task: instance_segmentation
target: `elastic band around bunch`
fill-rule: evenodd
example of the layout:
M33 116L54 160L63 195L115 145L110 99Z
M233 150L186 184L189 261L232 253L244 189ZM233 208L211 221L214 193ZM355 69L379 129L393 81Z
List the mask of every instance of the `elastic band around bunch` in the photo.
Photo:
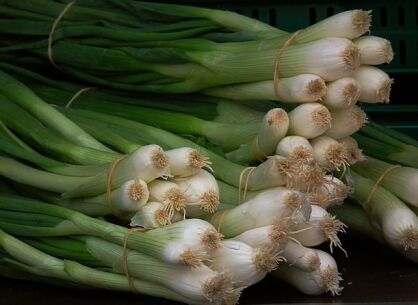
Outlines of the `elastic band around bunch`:
M124 238L123 249L123 267L125 275L127 278L130 289L133 293L138 294L139 294L139 292L136 288L134 284L134 279L130 276L129 272L128 261L128 244L129 236L135 232L143 232L146 230L143 228L132 228L127 231L127 232Z
M50 62L54 67L58 69L58 67L54 61L53 59L52 52L53 36L55 31L59 24L72 7L76 2L77 1L73 1L69 3L68 3L61 12L53 23L51 30L49 34L48 39L47 55Z
M239 194L239 202L237 203L241 204L245 199L247 191L249 180L252 173L256 168L257 167L248 167L244 169L243 169L240 175L239 182L239 186L238 190ZM244 192L242 196L241 195L242 186L244 175L248 172L247 176L245 178Z
M268 157L261 149L259 145L259 138L257 135L253 142L251 146L251 152L254 157L259 161L263 161Z
M118 163L126 157L126 155L123 155L112 161L109 167L107 175L107 182L106 193L107 203L109 208L115 216L120 217L121 215L113 208L112 203L112 179L114 171Z
M395 169L403 167L400 165L393 165L389 167L384 171L376 182L371 189L368 195L366 202L364 203L365 205L367 214L369 217L370 219L371 213L371 207L370 203L373 198L374 195L378 189L380 185L383 181L387 175Z
M221 229L222 223L224 219L225 215L225 211L221 211L220 213L219 211L215 217L218 217L220 219L217 226L217 230L220 234L221 233Z
M279 85L280 81L279 76L279 64L282 57L285 52L288 48L296 39L299 34L300 34L301 30L300 30L292 34L292 35L284 44L277 54L275 58L274 67L274 73L273 77L274 91L275 94L277 99L280 100L279 89Z

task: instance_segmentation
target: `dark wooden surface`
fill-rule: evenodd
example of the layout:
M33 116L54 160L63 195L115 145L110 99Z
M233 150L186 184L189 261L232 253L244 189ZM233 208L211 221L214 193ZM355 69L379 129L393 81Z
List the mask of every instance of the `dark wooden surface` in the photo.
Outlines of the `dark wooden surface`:
M333 297L329 295L319 296L305 296L286 284L274 278L268 278L256 285L245 290L239 304L262 304L331 303L335 304L362 303L374 303L393 302L418 303L418 266L400 256L392 250L382 246L374 241L351 235L343 238L345 247L349 254L347 259L341 251L336 251L335 256L344 278L344 290L340 296ZM0 277L0 305L72 305L76 304L103 305L174 305L174 302L133 294L96 290L79 290L63 288L28 282L8 279Z

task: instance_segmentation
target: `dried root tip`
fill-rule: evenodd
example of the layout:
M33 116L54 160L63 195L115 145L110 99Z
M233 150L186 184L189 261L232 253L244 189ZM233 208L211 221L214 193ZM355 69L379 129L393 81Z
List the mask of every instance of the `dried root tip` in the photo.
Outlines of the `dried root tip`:
M327 108L323 107L320 108L315 110L311 113L311 118L315 125L319 127L323 127L328 126L331 124L331 119L332 121L331 115Z
M254 258L253 257L253 262L256 267L257 272L263 272L268 273L276 269L278 266L280 262L284 261L284 258L277 253L277 252L273 250L263 249L258 248L255 252L256 252Z
M353 71L357 69L360 65L361 63L360 50L353 44L347 47L343 52L343 60L345 65L349 70Z
M221 242L223 238L223 235L215 230L216 229L207 229L202 236L201 241L205 248L211 251L214 251L218 249L222 244Z
M308 166L304 168L303 169L300 173L300 182L307 187L307 192L309 193L313 192L314 193L318 191L324 184L326 181L326 175L323 168L316 164L316 165L312 166Z
M351 107L348 111L347 115L349 116L350 120L355 122L357 126L363 127L362 126L367 123L367 116L365 112L359 107L357 106Z
M393 60L394 55L393 50L389 41L387 41L384 45L381 51L382 53L382 57L385 58L385 63L389 63L388 64Z
M327 149L325 157L328 163L331 164L331 170L337 169L338 170L343 166L349 165L348 160L348 154L345 148L342 144L338 143L336 144L331 144Z
M353 14L353 19L352 23L354 28L358 31L364 33L368 32L370 28L372 20L371 11L356 10Z
M400 245L401 243L403 249L406 251L410 249L414 249L413 250L418 248L418 231L416 228L410 227L412 228L409 228L402 233L404 233L402 238L400 241Z
M205 297L211 304L216 305L233 305L237 304L241 294L241 292L244 287L237 288L233 287L233 283L231 279L222 274L220 274L206 281L203 286L203 293Z
M151 159L154 166L159 169L162 169L167 167L169 163L167 162L169 162L167 157L163 150L161 148L157 148L152 152L151 157Z
M268 112L267 122L269 126L276 125L281 125L288 122L288 116L285 110L284 110L280 108L276 108L271 110Z
M342 201L341 202L348 197L350 193L350 189L347 185L343 184L336 184L334 191L334 200L338 201Z
M138 201L141 200L144 196L145 194L145 190L142 184L135 182L130 186L128 193L132 200Z
M197 168L207 168L212 171L213 171L211 167L209 166L212 164L207 157L202 154L198 151L196 150L192 150L189 155L188 160L188 162L189 166Z
M177 211L182 211L185 209L186 203L186 199L183 193L178 189L174 188L170 188L165 194L165 199L164 197L163 203L170 209Z
M325 270L321 272L321 277L323 281L325 288L326 291L331 293L333 296L337 295L341 295L340 294L343 289L344 288L340 286L340 281L342 281L342 278L336 267L328 266Z
M212 190L206 192L202 195L200 205L200 209L206 213L212 214L216 212L219 205L219 196L217 192Z
M320 78L317 79L313 80L312 80L309 82L305 89L308 96L310 96L315 97L312 99L318 100L326 94L327 88L324 80Z
M314 205L317 205L325 209L328 205L328 197L323 194L319 193L309 193L307 197L310 203Z
M296 162L295 160L287 159L278 159L280 160L276 160L275 165L277 172L286 176L289 178L290 178L294 177L297 173L296 166L295 167Z
M321 227L324 235L327 237L330 242L330 248L331 254L333 251L333 247L337 247L341 249L344 253L346 253L338 236L339 232L345 233L346 231L345 232L346 225L339 220L334 216L329 216L323 220L320 224Z
M169 212L163 209L159 209L155 214L154 217L155 221L162 226L165 226L171 223L171 216Z
M288 233L290 229L289 224L286 222L282 222L273 226L271 231L269 234L269 238L272 244L279 246L287 242L289 238Z
M360 149L356 147L352 147L347 150L348 152L348 161L350 165L353 165L357 163L358 162L364 161L366 158Z
M348 83L344 88L342 92L342 96L343 96L345 101L347 104L347 106L351 106L351 105L356 103L359 98L360 92L360 87L357 85L353 83Z
M298 209L301 205L301 200L300 196L296 193L292 192L293 193L286 194L288 195L284 198L283 203L288 206L293 208L294 210Z
M311 151L307 148L304 146L296 146L292 151L290 155L290 157L296 160L297 161L307 163L313 160L313 155Z
M307 260L307 263L310 269L313 270L317 270L320 266L320 260L318 255L310 255Z
M381 86L378 90L376 95L377 97L377 102L380 103L389 103L390 101L390 97L391 87L394 81L393 79L388 79L384 81Z
M202 258L193 252L192 250L188 249L189 250L185 250L180 256L183 263L185 265L192 267L198 267L202 265L203 263Z

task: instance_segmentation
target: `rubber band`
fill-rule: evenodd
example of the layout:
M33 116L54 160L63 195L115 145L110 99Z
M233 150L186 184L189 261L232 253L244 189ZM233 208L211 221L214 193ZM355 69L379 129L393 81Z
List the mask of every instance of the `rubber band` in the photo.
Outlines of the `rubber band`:
M69 3L68 3L61 12L53 23L51 30L48 37L48 42L47 55L50 62L55 68L59 69L53 59L52 52L53 36L56 29L61 21L70 10L72 7L76 2L77 1L73 1Z
M139 291L135 287L133 278L131 277L129 273L128 260L128 244L129 236L135 232L143 232L147 229L141 228L130 228L125 235L124 239L123 248L123 257L122 255L123 262L123 266L124 272L127 278L130 289L133 293L138 294L139 294Z
M214 217L216 217L220 218L219 222L217 226L217 230L220 234L221 233L221 229L222 223L224 219L225 215L225 211L220 211L222 212L218 212L216 216L215 214Z
M297 31L297 32L293 33L291 37L286 41L277 54L275 58L274 67L273 83L274 85L274 92L278 100L280 100L279 89L279 85L280 81L279 76L279 65L281 58L290 45L294 42L298 35L300 34L301 30Z
M241 192L242 188L243 178L246 172L250 171L246 178L246 184L248 184L249 176L255 168L256 167L247 167L241 171L239 179L239 185L238 189L239 195L239 200L238 204L240 204L242 203Z
M112 203L112 196L111 198L112 190L112 179L114 170L119 162L127 156L123 155L112 161L109 167L107 175L107 183L106 192L107 204L109 208L115 216L120 217L121 217L120 213L119 213L113 208Z
M246 198L248 187L249 180L252 173L256 168L257 167L254 167L250 169L248 174L247 175L244 189L243 196L243 201L247 200L246 199ZM238 203L241 204L242 202Z
M67 103L65 106L65 108L70 108L71 104L83 93L89 91L93 89L96 89L96 87L85 87L87 88L83 88L76 92L73 96Z
M259 161L264 161L268 156L260 149L258 137L257 135L253 142L251 146L251 152L254 157Z
M369 216L369 222L371 219L370 220L371 213L371 207L370 203L375 193L378 189L380 185L386 177L390 172L397 168L401 168L403 166L399 165L393 165L389 167L388 167L381 175L371 189L368 195L367 199L364 203L367 215Z

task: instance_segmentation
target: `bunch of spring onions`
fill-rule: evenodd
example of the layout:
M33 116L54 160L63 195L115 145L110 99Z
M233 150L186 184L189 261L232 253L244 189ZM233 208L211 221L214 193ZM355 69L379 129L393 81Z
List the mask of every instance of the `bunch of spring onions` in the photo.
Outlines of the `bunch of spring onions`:
M386 129L376 125L371 125L355 137L363 140L363 133L374 139L369 144L374 145L376 152L382 159L391 161L390 163L368 156L366 160L358 163L346 175L345 179L354 191L351 195L352 199L361 205L359 207L347 204L331 210L352 229L383 242L414 262L418 262L418 200L418 195L416 186L418 182L418 168L409 162L418 159L418 152L415 140ZM395 144L402 145L407 148L393 159L390 151L384 150L388 145L386 140L390 140ZM355 143L354 138L350 142ZM365 145L366 149L371 146Z
M175 5L129 1L95 1L71 4L66 1L31 0L23 3L8 1L0 5L0 31L6 36L0 46L0 59L17 64L52 64L59 68L59 74L77 78L79 83L54 80L16 65L0 63L0 103L5 111L0 114L0 173L23 197L3 194L0 198L0 225L7 268L69 282L119 290L132 290L132 280L139 291L193 304L235 304L242 289L259 281L270 272L307 294L341 293L341 276L332 255L314 248L325 242L344 250L337 234L345 231L345 225L327 211L328 206L348 224L356 223L340 205L349 194L360 202L388 244L409 257L416 255L416 217L402 201L412 204L414 194L407 194L412 187L399 186L398 177L388 178L374 190L374 184L389 165L370 159L366 162L358 144L367 154L376 142L378 158L411 166L417 147L409 140L386 133L377 125L364 126L367 114L355 103L388 103L392 81L388 75L374 66L391 62L393 55L390 42L382 38L362 35L369 31L371 13L356 9L335 15L296 33L288 33L235 13ZM126 229L79 213L94 216L112 215L150 232L129 234ZM402 214L406 219L404 224L394 220ZM411 179L413 173L408 169L403 180ZM23 249L35 259L19 254ZM53 266L45 265L44 260L54 262ZM90 272L94 278L82 276Z
M256 283L277 267L279 261L292 259L296 262L306 251L315 253L306 256L317 258L319 254L304 246L315 246L329 240L331 244L341 247L337 234L344 229L343 225L319 206L311 207L312 197L323 197L327 204L340 204L347 194L345 185L316 164L278 156L269 159L246 180L251 189L241 199L239 189L226 182L238 180L246 168L233 163L206 149L201 148L201 152L208 152L211 159L221 162L211 164L198 150L181 146L191 143L197 148L197 144L165 131L136 122L91 111L82 111L48 105L25 85L5 72L1 72L0 90L5 111L2 115L2 132L0 136L0 148L3 153L1 175L7 178L19 193L94 216L114 215L122 219L130 219L130 225L150 229L183 223L184 217L202 217L212 224L205 237L200 239L218 244L221 234L228 238L211 257L203 247L182 248L173 250L176 254L168 259L151 246L144 254L151 255L170 263L181 263L191 266L197 266L205 261L211 261L210 267L215 270L228 270L228 275L236 284L237 289ZM306 276L315 276L322 280L316 287L302 291L315 294L326 292L339 293L340 278L335 262L325 254L324 263L319 258ZM62 116L60 111L67 115L66 120L88 135L93 134L93 140L107 148L92 149L72 144L72 132L68 132L68 141L51 125L47 126L46 116L52 121L52 116ZM97 164L79 154L76 160L71 153L73 147L85 149L87 157L91 151L100 156L108 149L109 161ZM5 232L16 235L14 223L5 216L5 226L0 226ZM141 152L158 149L159 155L146 158L141 156ZM148 167L152 168L154 160L161 168L157 177ZM217 175L218 181L210 174L211 166L218 172L226 171L225 175ZM214 214L221 195L223 212ZM24 118L23 123L14 124L13 116ZM249 213L245 223L240 221L242 213ZM310 176L297 174L298 169L304 169ZM107 186L110 181L112 190L110 202ZM151 141L169 148L165 152ZM242 169L234 175L233 168ZM122 158L118 157L122 153L130 153ZM113 165L112 180L108 180ZM315 178L316 184L312 185L311 178ZM106 131L100 136L97 130ZM310 264L312 260L307 258L306 264ZM134 149L124 151L121 147ZM36 239L31 245L38 245ZM316 193L309 191L312 186ZM29 104L25 100L34 101Z
M370 86L380 86L382 81L386 81L384 73L357 68L361 65L374 65L390 61L392 54L386 40L374 37L358 38L369 31L371 18L370 12L359 10L347 11L324 20L295 33L289 33L258 21L232 12L176 5L147 2L98 0L85 2L33 0L27 2L5 1L0 8L0 31L5 37L0 48L1 59L13 60L10 52L31 57L32 62L39 58L46 58L62 71L92 84L130 91L165 93L187 93L201 91L208 95L240 99L278 100L291 103L314 102L323 97L325 101L346 94L351 101L358 93L358 82L368 78L371 72L376 79ZM361 91L368 103L377 98L384 101L386 97L384 92L376 97L372 89ZM274 84L274 74L281 78L276 91ZM333 90L327 94L325 82L331 82Z
M43 278L56 278L67 284L77 284L119 290L137 290L143 293L160 296L190 304L236 304L241 290L261 280L269 272L277 267L280 257L274 249L252 246L237 240L222 240L222 236L211 223L194 217L215 213L219 203L219 190L217 182L212 175L209 160L194 148L180 147L164 151L159 145L137 142L135 151L122 157L120 153L105 145L38 97L29 88L2 71L0 100L3 106L0 140L1 154L1 174L17 195L2 186L0 193L0 206L1 252L7 268ZM96 216L112 215L141 228L141 233L108 222L90 217L85 214ZM175 144L182 143L182 138L149 126L150 137L165 136ZM61 123L58 129L56 122ZM84 273L92 274L84 277Z

